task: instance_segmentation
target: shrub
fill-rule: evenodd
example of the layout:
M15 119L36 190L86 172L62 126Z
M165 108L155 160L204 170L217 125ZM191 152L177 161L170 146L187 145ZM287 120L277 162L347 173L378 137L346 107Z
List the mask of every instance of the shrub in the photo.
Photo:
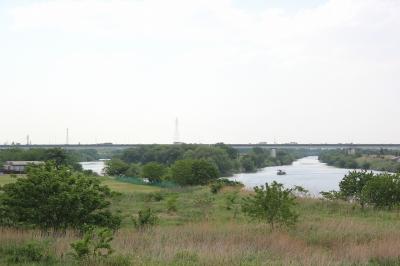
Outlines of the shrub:
M133 219L134 224L137 229L145 229L155 225L158 223L158 218L154 212L149 208L145 208L145 209L139 211L137 217Z
M201 159L199 160L181 160L174 163L171 167L171 179L175 182L180 185L204 185L208 183L212 180L218 179L219 174L218 170L215 165L206 160Z
M345 176L339 184L341 197L342 196L348 200L352 200L357 202L360 203L361 207L363 208L365 204L365 203L362 196L362 191L367 182L373 178L374 174L372 172L360 171L362 172L356 171L351 171L350 173Z
M377 208L384 208L391 209L395 206L398 206L400 203L400 176L386 173L377 175L373 178L367 182L362 191L362 200L372 205Z
M169 212L176 212L177 210L177 201L178 197L177 195L173 195L169 197L166 202L167 210Z
M160 182L163 176L166 172L166 171L165 167L161 164L155 162L151 162L146 164L142 167L142 178L144 178L148 179L150 183L156 183Z
M116 176L125 175L125 174L128 170L130 166L128 164L121 160L116 158L114 158L106 162L106 166L104 170L106 174L112 176Z
M2 214L7 215L7 219L14 224L32 225L43 230L52 229L56 231L71 228L79 228L84 224L88 224L118 228L120 223L119 217L112 215L108 210L112 194L109 188L101 185L99 180L91 177L86 177L79 173L73 172L70 168L63 166L57 166L53 163L49 162L48 163L28 168L27 178L20 178L14 183L7 184L0 188L4 192L1 196L0 207Z
M156 192L152 192L145 195L145 199L144 200L148 202L151 201L159 202L163 200L165 197L165 193L164 193L160 191Z
M106 228L97 229L93 227L88 227L82 239L70 244L73 251L72 255L77 259L81 259L85 257L90 257L88 256L95 257L99 256L102 257L107 257L114 252L111 246L111 242L113 239L113 234L111 230Z
M296 205L295 198L290 189L284 189L282 184L280 184L274 181L270 186L267 182L264 188L264 186L254 188L255 194L246 198L243 200L242 209L244 213L252 218L267 222L274 228L275 224L287 226L293 226L297 221L298 215L293 211L293 207Z

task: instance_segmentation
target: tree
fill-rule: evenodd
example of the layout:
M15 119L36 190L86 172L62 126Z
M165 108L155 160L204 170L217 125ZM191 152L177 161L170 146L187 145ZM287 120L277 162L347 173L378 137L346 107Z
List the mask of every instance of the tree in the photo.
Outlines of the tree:
M362 190L362 197L363 201L372 205L377 208L384 208L391 209L396 206L400 205L400 176L386 173L382 174L377 175L366 183Z
M264 188L264 186L254 188L255 194L243 199L242 209L245 214L252 218L267 222L274 228L275 224L287 226L292 226L297 222L298 216L292 209L296 205L294 196L291 189L284 189L283 185L274 181L270 186L267 182Z
M108 175L112 176L116 176L125 175L125 174L129 168L129 165L120 159L114 158L106 162L105 173Z
M131 164L130 165L128 169L125 173L126 176L131 177L136 177L140 176L141 172L141 166L139 164L133 163Z
M165 167L161 164L155 162L151 162L146 164L142 167L142 177L148 179L150 183L155 183L160 182L162 178L166 171Z
M370 179L371 180L374 176L375 175L371 172L363 171L351 171L345 176L339 184L341 196L348 200L353 200L359 203L360 203L361 207L364 208L365 203L362 196L362 191L364 187Z
M206 184L210 181L218 178L219 175L218 170L213 164L206 160L180 160L176 162L171 166L171 177L173 181L181 185L201 185Z
M242 169L246 172L252 172L256 171L256 167L254 163L254 162L251 157L246 155L247 156L243 156L240 161Z
M83 176L82 174L73 172L70 168L63 166L57 167L54 162L47 162L46 164L29 167L26 178L20 178L14 183L6 184L1 188L2 194L2 199L0 202L0 208L3 212L14 225L32 225L43 230L52 229L56 231L71 228L81 228L84 224L93 225L98 225L115 229L119 227L120 221L119 217L113 215L109 212L108 208L110 204L111 192L109 188L105 186L101 186L98 179Z

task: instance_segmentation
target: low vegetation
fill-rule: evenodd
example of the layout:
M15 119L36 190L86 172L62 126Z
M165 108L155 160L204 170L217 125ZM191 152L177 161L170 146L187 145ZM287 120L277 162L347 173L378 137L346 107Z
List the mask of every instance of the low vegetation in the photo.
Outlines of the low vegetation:
M139 185L104 177L95 179L110 186L114 194L110 199L109 211L118 215L121 219L121 228L115 231L105 228L100 223L94 227L83 227L76 230L73 224L60 234L43 233L43 229L34 223L29 227L26 222L23 230L14 226L4 226L0 228L0 264L13 265L230 265L398 265L400 256L400 221L393 205L379 204L366 200L362 209L360 201L370 191L369 186L378 187L377 191L387 191L389 175L371 176L367 173L354 172L349 174L341 183L342 192L347 192L347 198L329 200L298 197L299 193L303 195L307 193L301 188L288 189L277 183L268 184L264 187L257 188L254 192L243 190L239 183L227 181L216 182L222 185L216 192L212 192L211 186L178 186L165 188L150 184L146 185ZM53 171L52 165L47 165L51 170L43 169L39 171L45 180L62 175ZM13 182L18 187L23 179L29 180L35 175L32 173ZM77 178L74 173L64 174L67 183L72 177ZM375 184L369 181L376 180Z

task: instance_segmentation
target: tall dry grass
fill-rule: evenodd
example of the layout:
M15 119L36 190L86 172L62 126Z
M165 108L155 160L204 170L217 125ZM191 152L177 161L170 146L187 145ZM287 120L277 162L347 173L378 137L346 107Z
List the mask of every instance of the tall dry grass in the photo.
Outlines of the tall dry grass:
M300 223L297 228L288 231L282 230L271 231L268 226L261 224L245 224L231 223L219 224L208 222L178 226L156 227L149 231L139 231L132 229L123 229L116 233L113 246L117 252L132 257L132 265L197 265L366 265L372 259L376 258L395 259L400 257L400 230L395 230L397 226L383 226L378 223L367 223L354 219L327 219L320 221L309 221ZM45 241L50 239L35 230L27 231L11 229L0 229L0 245L31 240ZM68 232L64 237L50 238L51 247L58 257L64 257L70 249L69 244L78 238L73 232ZM179 260L183 257L186 262L182 264Z

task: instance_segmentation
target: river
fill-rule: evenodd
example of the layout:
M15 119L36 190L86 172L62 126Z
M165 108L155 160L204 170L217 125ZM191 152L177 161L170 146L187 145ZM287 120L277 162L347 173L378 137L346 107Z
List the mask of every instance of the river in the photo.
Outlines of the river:
M295 161L292 165L269 167L264 168L255 173L243 173L237 174L229 179L242 182L247 188L251 188L275 181L284 184L284 186L289 188L297 185L309 190L310 194L314 196L318 196L319 192L323 191L338 190L338 185L341 180L351 169L342 169L330 166L328 166L324 163L319 162L317 156L309 156ZM96 161L92 162L80 162L84 170L91 170L103 176L103 170L105 165L105 161ZM287 174L282 176L276 174L278 169L284 170Z
M296 185L301 186L308 190L312 196L318 196L319 192L323 191L338 190L339 188L339 183L342 179L351 169L342 169L326 165L327 164L319 162L317 156L309 156L295 161L292 165L269 167L264 168L255 173L243 173L237 174L230 178L232 180L240 181L248 188L252 188L256 186L265 185L266 182L270 183L273 181L284 184L285 187L289 188ZM280 169L287 173L286 175L278 176L276 172Z

